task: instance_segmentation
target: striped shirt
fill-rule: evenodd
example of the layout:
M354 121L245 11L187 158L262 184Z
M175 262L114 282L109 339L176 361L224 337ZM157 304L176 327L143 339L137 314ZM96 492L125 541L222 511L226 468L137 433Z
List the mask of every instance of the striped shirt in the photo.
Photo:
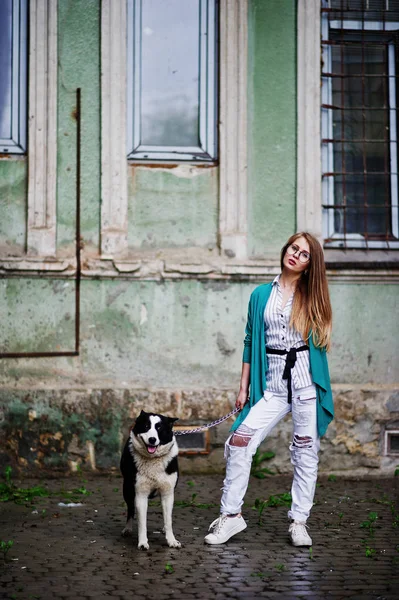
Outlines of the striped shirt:
M269 299L266 305L264 314L266 346L275 349L284 350L288 350L293 347L297 348L304 345L305 343L301 336L294 328L289 326L294 295L291 295L284 308L282 308L282 294L279 282L279 275L273 280L273 288ZM266 376L266 383L267 391L278 393L283 393L287 391L287 380L283 380L282 377L286 360L286 355L278 355L268 354L268 370ZM294 388L298 389L310 386L313 384L312 378L310 373L309 350L297 353L296 362L292 371L292 383Z

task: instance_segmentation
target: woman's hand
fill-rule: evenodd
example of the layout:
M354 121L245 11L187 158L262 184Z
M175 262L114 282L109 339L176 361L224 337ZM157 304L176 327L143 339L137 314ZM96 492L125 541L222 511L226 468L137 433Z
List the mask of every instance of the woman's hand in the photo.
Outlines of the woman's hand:
M240 389L235 405L236 408L242 409L246 403L248 398L248 393L250 381L250 363L242 363L242 369L240 385Z
M241 411L242 409L246 403L248 398L248 393L244 390L240 390L236 400L235 407L240 409Z

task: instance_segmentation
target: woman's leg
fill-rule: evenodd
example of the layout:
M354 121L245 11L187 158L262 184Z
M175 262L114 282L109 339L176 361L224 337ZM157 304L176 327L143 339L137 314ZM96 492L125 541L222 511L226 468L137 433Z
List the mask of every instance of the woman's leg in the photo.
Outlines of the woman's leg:
M253 455L260 444L275 425L290 411L290 407L287 403L286 396L278 396L274 395L266 400L262 399L253 407L246 418L236 431L228 439L225 445L226 473L223 485L223 492L221 502L221 517L212 523L213 532L205 537L206 542L212 544L223 543L233 535L244 529L246 525L240 514L249 479Z
M295 545L311 545L312 541L306 531L305 525L313 505L318 468L318 453L320 445L320 441L317 431L317 403L315 386L302 390L295 390L292 401L293 437L290 447L291 457L291 462L294 468L294 475L291 492L292 496L292 503L288 516L295 522L302 525L298 527L289 527L292 540ZM297 539L292 538L294 533Z
M237 430L230 436L225 445L226 473L223 485L223 492L221 500L221 513L228 514L235 514L240 513L248 484L253 456L260 444L266 437L277 423L291 410L284 395L272 395L267 401L263 398L253 407L246 418Z

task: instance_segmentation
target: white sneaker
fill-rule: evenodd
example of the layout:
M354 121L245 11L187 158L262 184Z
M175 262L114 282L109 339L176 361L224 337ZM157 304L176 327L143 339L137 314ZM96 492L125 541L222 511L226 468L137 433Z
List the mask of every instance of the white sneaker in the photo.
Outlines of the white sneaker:
M209 527L209 531L212 531L204 539L205 543L210 544L223 544L233 536L238 533L244 530L247 526L242 516L229 517L225 514L221 514L218 518L213 521Z
M293 521L290 525L288 530L292 544L295 546L312 546L312 540L306 530L307 527L305 522Z

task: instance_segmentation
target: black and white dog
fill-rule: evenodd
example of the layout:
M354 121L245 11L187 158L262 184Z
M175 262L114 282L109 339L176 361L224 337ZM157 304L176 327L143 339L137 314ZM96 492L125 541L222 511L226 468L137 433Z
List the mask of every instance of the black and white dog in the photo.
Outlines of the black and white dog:
M174 548L180 548L181 544L174 536L172 526L172 515L174 500L174 491L178 478L178 447L172 428L176 419L152 413L141 411L127 441L122 454L120 466L123 477L123 494L127 507L127 522L122 534L132 534L132 521L136 507L138 524L138 549L149 550L147 534L147 517L148 499L159 493L161 497L164 523L164 530L168 546Z

